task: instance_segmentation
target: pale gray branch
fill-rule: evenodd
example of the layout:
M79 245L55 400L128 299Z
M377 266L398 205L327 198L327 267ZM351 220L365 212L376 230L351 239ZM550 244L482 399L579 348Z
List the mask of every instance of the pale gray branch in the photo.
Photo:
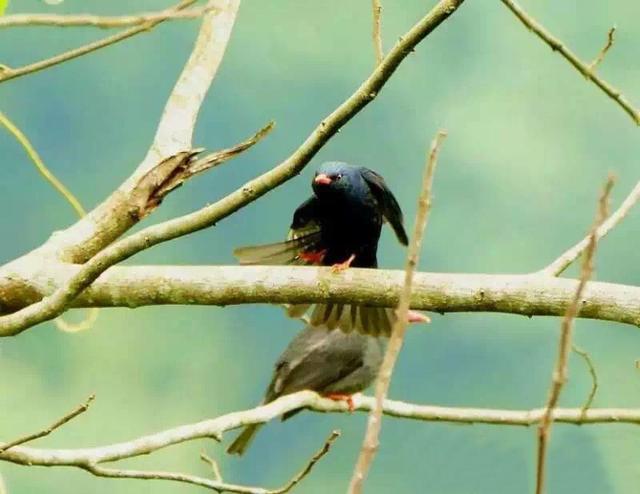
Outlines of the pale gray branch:
M383 270L351 269L336 275L328 268L272 266L113 266L74 302L75 307L133 307L168 304L191 305L232 305L254 303L280 303L337 302L376 306L396 307L403 280L403 270ZM416 273L413 285L411 308L439 313L458 312L498 312L531 316L563 316L577 286L577 280L532 275ZM0 312L10 312L30 304L51 293L80 269L76 266L61 265L55 269L36 265L25 267L30 270L7 272L0 280ZM579 317L617 322L640 326L640 287L593 281L584 292Z
M319 412L349 412L348 404L321 397L312 391L302 391L276 399L272 403L243 411L233 412L216 418L177 427L124 442L98 447L75 449L47 449L19 446L0 454L0 460L30 466L83 466L91 464L106 463L148 454L176 444L198 439L218 438L226 431L249 424L267 422L279 417L286 412L300 408L306 408ZM385 400L383 408L385 414L393 417L436 422L522 426L533 426L542 419L545 409L519 410L492 409L419 405L393 400ZM640 424L640 409L588 409L584 415L581 408L556 408L553 412L554 422L578 425L587 424ZM356 411L369 412L375 405L375 398L355 394L353 398Z
M111 196L80 220L65 230L54 233L45 244L32 254L51 257L74 263L83 263L120 236L137 222L137 218L129 214L130 202L139 180L155 166L170 157L193 149L192 138L197 117L205 95L218 70L231 34L239 6L239 0L210 0L205 7L214 10L204 15L198 36L193 49L167 101L151 145L143 161L137 166L135 171Z
M597 240L601 239L605 236L623 220L640 199L640 181L634 187L615 212L608 217L596 231ZM569 249L547 266L537 273L543 275L558 276L574 262L585 250L589 243L589 234L584 239Z
M90 14L70 14L66 15L39 13L26 13L7 15L0 17L0 28L34 26L77 27L87 26L101 28L112 28L132 26L163 20L193 19L200 17L206 12L214 7L203 7L178 11L170 9L154 12L115 16L102 16Z

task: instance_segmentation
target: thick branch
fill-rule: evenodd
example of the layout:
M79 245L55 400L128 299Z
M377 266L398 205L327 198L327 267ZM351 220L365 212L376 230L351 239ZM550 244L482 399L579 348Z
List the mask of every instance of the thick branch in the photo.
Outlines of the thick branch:
M239 5L239 0L208 1L207 7L217 9L205 14L192 52L167 101L153 141L144 159L137 167L134 173L106 200L84 218L65 230L57 232L37 251L37 255L51 255L70 262L82 263L123 234L136 223L137 218L129 214L130 202L140 179L160 162L172 156L192 149L192 137L197 117L205 95L219 67L232 30Z
M354 269L336 275L326 268L269 266L114 266L105 273L74 302L75 307L133 307L169 304L192 305L230 305L254 303L356 302L363 305L396 307L403 280L403 271ZM531 275L514 275L415 273L412 294L411 308L441 313L452 312L501 312L528 316L541 315L562 316L576 289L577 280ZM636 326L640 325L640 287L594 281L589 284L583 296L580 317L613 321ZM0 311L9 312L30 304L49 294L80 268L68 265L52 270L44 270L45 266L29 266L32 271L7 272L0 280Z

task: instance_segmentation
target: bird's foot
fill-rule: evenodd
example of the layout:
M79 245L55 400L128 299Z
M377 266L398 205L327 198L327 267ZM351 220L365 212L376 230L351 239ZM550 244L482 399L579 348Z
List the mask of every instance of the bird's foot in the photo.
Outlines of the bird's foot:
M409 310L408 313L408 322L411 323L428 323L432 320L429 317L419 312L411 310Z
M345 401L347 404L349 412L351 413L355 410L355 406L352 395L341 393L330 393L323 396L334 401Z
M319 251L313 251L301 252L298 257L303 260L309 262L313 264L321 264L326 254L326 249Z
M355 254L352 254L348 259L343 262L334 264L331 267L332 272L336 273L344 271L349 268L355 259Z

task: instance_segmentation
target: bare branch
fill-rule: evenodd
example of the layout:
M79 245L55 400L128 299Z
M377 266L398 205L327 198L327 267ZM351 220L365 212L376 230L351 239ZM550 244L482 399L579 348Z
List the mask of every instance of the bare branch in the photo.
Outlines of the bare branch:
M384 57L383 44L382 46L381 29L382 7L380 0L372 0L372 7L373 23L372 34L374 49L376 65L377 66L381 63Z
M0 17L0 28L17 27L51 26L58 27L81 27L114 28L133 26L151 22L170 20L192 19L199 18L207 12L216 9L210 5L205 7L176 11L172 9L130 15L112 16L101 16L89 14L72 14L66 15L31 13L7 15Z
M65 230L57 232L43 246L24 257L32 255L51 257L73 263L82 263L119 237L136 223L138 218L129 214L134 193L142 177L164 160L193 148L192 138L197 117L204 98L220 66L235 20L240 0L211 0L208 5L215 6L216 11L208 12L204 17L193 49L167 101L153 141L145 157L133 173L113 194L81 220Z
M557 358L552 377L548 400L543 417L538 429L538 444L536 486L536 494L542 494L544 490L546 457L552 422L553 410L557 405L563 387L567 379L568 373L568 361L572 343L572 332L574 320L579 313L583 293L593 273L593 260L598 240L597 231L608 216L608 205L609 195L614 183L613 178L610 176L604 188L599 200L598 210L594 224L589 235L589 245L585 251L582 266L580 280L573 299L566 312L561 324L561 332ZM582 414L584 416L585 409Z
M221 306L256 303L354 303L382 307L396 307L404 276L401 270L371 270L352 268L341 277L333 276L328 269L312 267L264 266L113 266L73 303L71 307L136 307L158 305L212 305ZM563 316L575 293L577 280L528 275L417 273L414 278L411 308L439 313L464 312L493 312L534 316ZM49 295L79 272L80 266L64 265L43 272L39 265L24 265L17 269L5 268L0 275L0 314L16 311ZM640 287L593 281L586 288L579 317L640 326Z
M589 65L581 60L568 48L564 45L562 41L555 37L543 26L526 12L513 0L501 0L504 5L511 10L522 23L528 29L534 33L548 45L553 51L557 51L587 79L592 82L621 107L634 121L638 125L640 125L640 110L634 107L619 90L606 81L598 77Z
M149 31L168 18L162 18L160 19L146 22L138 26L124 30L118 33L57 55L50 58L27 65L15 68L3 66L0 72L0 83L49 68L95 51L119 42L146 31ZM180 10L186 8L197 0L182 0L173 10Z
M640 182L638 182L616 211L607 218L598 228L596 232L597 240L601 239L605 236L622 221L640 199ZM535 274L553 276L558 276L565 270L585 251L589 244L589 234L584 239L569 249L547 266Z
M87 411L91 403L94 399L96 395L91 395L86 401L67 414L62 417L48 427L42 430L14 440L0 446L0 454L16 446L21 445L46 436L50 434L83 413Z
M376 399L376 406L369 416L365 437L349 487L348 493L358 493L362 492L365 479L378 449L383 409L383 404L388 392L395 363L401 350L408 320L414 274L417 266L422 242L431 206L431 194L433 178L440 146L446 136L446 132L440 130L432 142L427 158L422 187L418 203L413 236L408 248L404 283L397 309L397 315L376 383L375 393Z
M348 404L321 397L312 391L301 391L278 399L268 404L243 411L234 412L212 419L177 427L141 437L125 442L91 448L69 449L47 449L16 446L0 454L0 460L28 466L83 466L91 464L107 463L149 454L173 445L204 438L218 438L223 432L249 424L266 422L280 417L286 412L301 408L327 413L344 413L349 411ZM508 410L420 405L386 399L383 410L386 415L420 421L507 426L531 426L540 422L547 410L543 408L528 410ZM581 408L555 408L552 415L554 422L576 425L597 424L631 424L640 425L640 409L590 409L583 415ZM375 408L375 398L357 395L353 397L355 411L368 412Z
M214 479L218 482L223 482L221 471L218 464L214 459L210 457L203 451L200 455L201 459L210 466L214 476Z
M572 350L580 356L582 357L586 364L590 374L592 382L592 385L588 396L582 408L583 415L585 415L587 411L591 406L597 392L599 384L598 383L598 377L596 371L595 366L591 357L589 353L581 348L574 344L572 346Z
M597 67L604 59L607 53L612 47L614 43L615 39L615 34L616 28L614 25L608 32L607 36L607 40L605 44L596 57L588 66L589 70L593 73Z
M313 456L301 471L297 474L284 486L271 492L271 494L284 494L289 492L309 474L317 462L330 451L330 449L333 443L341 434L339 430L334 430L326 440L324 444Z
M351 118L370 102L406 56L418 43L454 12L463 0L441 0L427 16L420 21L399 41L380 65L355 93L326 118L293 155L272 170L249 182L239 189L217 202L200 210L142 230L111 245L86 262L80 270L71 278L66 286L60 288L49 297L14 314L0 317L0 335L14 335L31 326L60 315L71 302L104 271L111 266L139 252L157 244L203 229L223 219L291 178L298 173L328 140ZM164 133L162 122L155 140ZM197 57L197 48L191 58ZM149 152L153 155L155 144Z
M86 213L79 201L69 189L47 168L39 154L33 146L28 138L4 113L0 111L0 124L4 126L13 136L23 148L26 153L38 171L53 188L58 191L80 217L84 216ZM0 22L3 18L0 15Z

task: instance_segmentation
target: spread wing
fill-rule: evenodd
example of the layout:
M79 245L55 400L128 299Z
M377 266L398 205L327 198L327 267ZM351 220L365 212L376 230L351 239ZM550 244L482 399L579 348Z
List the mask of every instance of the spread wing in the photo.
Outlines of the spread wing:
M404 245L408 245L408 237L403 225L403 213L395 197L387 185L383 177L371 170L363 167L361 172L364 179L367 183L371 191L381 208L384 218L388 221L400 243Z
M321 242L320 226L317 220L317 200L314 196L307 200L295 211L290 229L286 241L262 245L240 247L234 250L234 255L242 265L251 265L260 264L264 265L315 264L313 254L321 251L320 240Z

